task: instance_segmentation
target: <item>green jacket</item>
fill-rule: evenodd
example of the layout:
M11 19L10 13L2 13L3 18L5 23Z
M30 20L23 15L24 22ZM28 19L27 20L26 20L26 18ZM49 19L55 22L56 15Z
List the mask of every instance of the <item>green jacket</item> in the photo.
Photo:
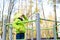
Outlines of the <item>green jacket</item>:
M25 33L26 31L26 22L22 22L24 21L28 21L27 17L26 16L22 17L25 19L22 21L21 20L17 18L14 20L12 25L14 26L12 27L16 29L16 33Z

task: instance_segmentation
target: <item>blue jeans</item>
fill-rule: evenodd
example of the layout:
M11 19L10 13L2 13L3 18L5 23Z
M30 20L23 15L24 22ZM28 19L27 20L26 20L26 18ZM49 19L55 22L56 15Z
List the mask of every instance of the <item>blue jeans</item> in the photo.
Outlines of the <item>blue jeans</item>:
M25 33L17 33L16 35L16 39L24 39L25 37Z

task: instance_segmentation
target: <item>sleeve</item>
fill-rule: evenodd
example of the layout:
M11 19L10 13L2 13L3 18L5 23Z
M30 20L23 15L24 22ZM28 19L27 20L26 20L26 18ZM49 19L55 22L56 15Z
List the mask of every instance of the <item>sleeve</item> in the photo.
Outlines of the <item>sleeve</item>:
M23 23L24 21L25 29L23 30L26 30L28 25L28 20L27 16L24 15L23 17L24 19Z
M19 29L18 25L17 25L19 20L17 18L15 21L14 20L12 24L13 28L18 29Z
M24 20L28 20L27 16L23 15L25 16L23 16Z

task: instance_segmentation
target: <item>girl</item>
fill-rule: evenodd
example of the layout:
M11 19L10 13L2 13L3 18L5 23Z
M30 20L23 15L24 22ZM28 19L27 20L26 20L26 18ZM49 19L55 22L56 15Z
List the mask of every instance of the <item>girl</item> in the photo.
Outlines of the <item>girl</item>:
M17 17L13 22L13 26L16 30L16 39L24 39L25 37L25 33L26 31L25 24L27 24L21 21L28 21L27 17L24 15L20 16L22 17Z

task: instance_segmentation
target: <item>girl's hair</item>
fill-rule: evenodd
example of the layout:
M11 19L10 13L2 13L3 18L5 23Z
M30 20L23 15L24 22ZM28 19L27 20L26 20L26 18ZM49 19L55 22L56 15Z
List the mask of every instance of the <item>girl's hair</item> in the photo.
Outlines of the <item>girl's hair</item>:
M23 19L19 17L18 20L19 18L22 22L23 20Z

